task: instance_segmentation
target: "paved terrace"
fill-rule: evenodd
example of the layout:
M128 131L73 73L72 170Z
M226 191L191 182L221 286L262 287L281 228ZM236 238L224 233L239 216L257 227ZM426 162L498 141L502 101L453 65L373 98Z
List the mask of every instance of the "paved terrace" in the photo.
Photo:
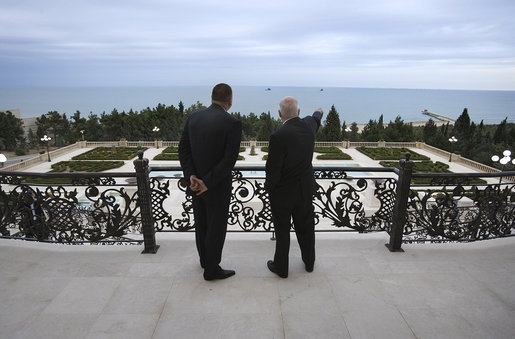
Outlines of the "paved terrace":
M364 234L334 233L317 233L317 259L313 274L304 270L297 243L292 242L289 279L281 279L267 270L266 261L271 258L275 244L268 233L230 233L227 238L222 266L236 270L236 275L226 280L208 282L203 280L192 233L157 234L157 241L161 246L157 254L140 254L143 246L71 246L0 239L0 338L326 338L515 338L515 237L471 243L451 244L405 244L405 253L390 253L384 245L389 240L385 233Z
M388 234L317 233L317 259L313 273L304 272L298 247L293 236L289 279L281 279L267 270L266 261L272 258L275 244L268 233L228 233L222 266L236 270L236 276L223 281L207 282L203 280L192 233L158 234L157 241L161 246L157 254L140 254L143 246L70 246L0 239L0 338L336 338L515 338L515 237L471 243L453 244L404 244L405 253L390 253L384 245L388 240ZM358 163L362 166L378 166L378 162L370 159L353 149L344 150L355 159L337 164ZM259 150L257 156L251 156L245 151L246 161L237 163L248 165L263 164ZM52 163L66 160L89 149L83 149L52 159ZM46 162L26 170L33 172L47 172L51 167ZM453 172L468 172L472 170L456 163L449 163ZM448 160L418 149L413 150L448 164ZM113 171L134 171L132 161L127 161L124 167ZM150 148L144 155L150 159L162 150ZM334 162L313 160L315 164L334 165ZM159 162L151 160L151 164L178 164L178 162Z

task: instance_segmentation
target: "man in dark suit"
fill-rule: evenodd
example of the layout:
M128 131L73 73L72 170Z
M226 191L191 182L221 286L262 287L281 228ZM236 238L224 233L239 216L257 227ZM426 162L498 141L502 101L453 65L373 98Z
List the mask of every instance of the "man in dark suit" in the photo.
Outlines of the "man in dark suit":
M223 247L226 235L228 215L232 186L232 170L238 157L242 131L241 122L226 112L232 105L232 90L230 86L222 83L215 86L212 92L212 102L211 106L193 113L186 122L179 145L179 157L185 178L191 182L186 192L192 196L195 225L196 244L204 274L205 280L224 279L233 275L235 271L222 269L219 265L221 261Z
M269 194L276 238L276 245L274 259L267 262L268 269L283 278L288 277L291 218L293 219L294 226L306 271L313 272L315 257L314 210L312 201L316 188L316 184L313 173L312 160L314 148L315 135L321 123L323 112L319 107L311 116L300 119L299 115L300 111L297 100L292 97L285 97L280 103L279 115L284 125L270 136L269 151L266 166L266 175L265 188Z

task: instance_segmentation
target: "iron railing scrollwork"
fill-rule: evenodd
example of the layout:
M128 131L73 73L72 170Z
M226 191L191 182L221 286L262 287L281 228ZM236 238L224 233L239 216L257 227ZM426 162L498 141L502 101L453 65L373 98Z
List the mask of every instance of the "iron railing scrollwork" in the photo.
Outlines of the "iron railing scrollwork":
M316 224L327 229L329 224L348 231L353 230L361 232L380 231L388 231L393 211L393 203L395 196L396 182L394 178L377 178L373 179L357 178L351 178L346 171L339 168L321 168L314 171L317 182L324 182L335 179L328 184L319 185L314 198ZM273 231L273 224L269 198L264 186L264 169L260 167L238 167L232 171L233 180L228 222L229 231ZM185 231L194 228L194 219L191 196L185 194L187 185L185 180L162 176L158 179L152 177L152 203L157 231ZM181 210L175 212L175 219L169 208L165 207L170 196L178 197L170 189L169 183L177 179L177 186L182 195ZM375 183L375 190L366 194L374 194L380 208L372 212L365 209L364 196L371 180ZM180 171L179 167L159 167L160 173L164 171ZM255 173L253 179L244 173L249 172ZM349 171L362 171L362 169L352 168ZM174 206L179 205L174 199ZM157 180L164 181L158 184ZM324 220L323 226L320 220ZM386 172L387 168L381 171Z
M411 190L408 206L408 219L404 231L404 242L413 242L430 241L434 242L447 241L474 241L507 236L515 233L515 185L504 185L494 184L481 188L477 186L467 187L463 185L458 185L451 188L444 186L439 189L429 189L425 191L419 191Z
M181 168L177 166L151 168L140 153L137 173L42 173L0 172L0 236L6 237L65 243L144 243L150 254L156 251L154 232L190 231L195 227L191 196L186 194L187 182L182 176ZM391 235L392 249L399 249L402 242L476 241L515 234L515 184L477 184L477 178L499 178L500 173L458 174L407 173L405 169L382 168L336 167L321 166L313 168L318 187L313 201L315 209L316 229L321 231L330 230L363 232L384 231ZM229 231L273 231L273 223L268 195L264 188L265 173L263 167L247 166L234 168L228 224ZM68 184L36 184L31 178L43 178L51 181L55 178L68 178ZM411 180L425 176L427 184L413 184ZM406 195L405 207L399 203L399 191ZM501 173L504 177L515 175L514 171ZM159 176L153 177L152 172L158 170ZM161 176L163 172L170 172L170 176ZM411 160L405 159L402 164L409 164ZM405 218L399 218L400 213L404 213Z

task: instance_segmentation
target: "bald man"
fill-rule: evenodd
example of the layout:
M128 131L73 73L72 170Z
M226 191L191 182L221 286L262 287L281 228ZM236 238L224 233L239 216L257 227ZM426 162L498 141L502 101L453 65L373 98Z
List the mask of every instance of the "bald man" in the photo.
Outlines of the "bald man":
M267 262L268 269L283 278L287 278L289 266L290 231L292 218L306 271L313 272L315 257L314 210L312 199L316 191L316 184L313 173L312 160L314 148L315 134L320 126L323 113L322 109L317 109L312 115L301 119L299 115L300 111L297 100L292 97L285 97L280 102L279 115L284 125L270 136L269 151L266 166L266 175L265 188L269 194L273 221L276 238L276 245L274 259Z

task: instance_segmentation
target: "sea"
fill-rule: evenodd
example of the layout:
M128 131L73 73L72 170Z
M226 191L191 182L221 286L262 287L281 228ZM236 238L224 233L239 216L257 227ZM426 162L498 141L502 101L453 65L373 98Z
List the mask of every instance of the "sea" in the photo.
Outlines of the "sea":
M385 124L400 116L404 122L426 121L430 118L421 112L427 110L456 120L466 107L472 121L478 123L497 124L507 117L508 122L515 122L515 91L407 89L329 87L309 87L281 86L277 87L255 86L233 86L233 105L229 112L238 112L245 115L252 113L258 115L269 112L276 117L279 101L285 96L293 96L298 99L302 116L309 115L316 109L320 107L327 113L333 105L339 114L341 122L362 124L372 120L378 120L382 114ZM210 102L211 86L172 86L168 87L96 87L0 88L0 111L18 109L22 118L31 117L38 117L51 111L66 113L68 117L79 111L82 117L88 117L91 113L99 116L103 113L110 113L114 108L120 112L136 111L155 107L159 104L178 106L181 100L186 108L198 102L208 106Z

